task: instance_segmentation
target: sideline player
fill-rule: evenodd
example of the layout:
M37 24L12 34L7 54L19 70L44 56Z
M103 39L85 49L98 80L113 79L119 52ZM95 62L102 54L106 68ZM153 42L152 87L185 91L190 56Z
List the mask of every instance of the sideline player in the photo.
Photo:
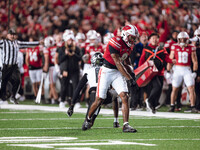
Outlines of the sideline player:
M198 112L195 107L195 102L196 96L194 87L195 83L195 79L197 75L196 73L198 68L198 64L197 60L196 49L193 45L189 44L188 45L189 39L189 35L185 32L180 32L177 37L178 41L178 43L173 45L172 44L170 56L171 59L175 58L176 59L176 63L174 67L173 67L172 84L171 103L171 107L169 111L170 112L174 112L175 108L175 101L177 97L179 87L182 85L182 80L185 83L189 92L189 95L191 103L191 112L196 113ZM173 65L168 64L167 66L167 70L168 72L171 70L172 66ZM193 71L192 73L191 67L191 63L193 63ZM171 74L167 75L170 76L170 75Z
M123 121L124 122L123 127L123 132L137 132L137 130L130 126L128 121L129 117L128 92L127 83L132 87L136 86L136 83L126 68L129 66L125 65L126 64L130 64L130 61L129 56L131 52L133 46L136 40L139 36L139 33L136 27L131 25L126 25L122 30L121 36L116 36L111 39L110 39L103 57L104 57L104 62L99 72L98 79L98 83L95 102L92 105L90 109L87 117L83 124L82 129L85 130L90 129L91 125L91 119L93 115L96 110L103 102L106 98L106 94L111 84L114 89L115 89L117 93L120 97L122 101L122 105ZM123 61L127 63L123 64Z
M34 95L36 98L38 90L40 84L42 72L42 60L43 50L43 46L39 45L40 46L37 46L33 48L28 48L26 52L26 64L29 68L29 73L30 79L32 83ZM32 41L32 39L29 40Z
M47 73L48 71L49 77L50 88L50 92L49 95L50 93L51 102L52 104L57 103L58 103L58 94L56 90L56 82L58 75L58 74L55 70L54 62L54 58L57 48L57 46L55 44L55 39L54 41L53 37L49 36L45 38L44 43L45 47L44 54L45 61L43 69L43 72Z

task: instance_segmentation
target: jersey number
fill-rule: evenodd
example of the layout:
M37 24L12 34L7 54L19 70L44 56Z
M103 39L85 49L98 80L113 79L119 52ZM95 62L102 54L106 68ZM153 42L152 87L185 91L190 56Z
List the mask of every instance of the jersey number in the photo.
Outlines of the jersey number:
M178 63L188 63L188 53L186 52L178 52Z
M38 58L37 56L37 52L33 52L32 54L30 51L29 55L30 57L30 61L32 61L37 62Z

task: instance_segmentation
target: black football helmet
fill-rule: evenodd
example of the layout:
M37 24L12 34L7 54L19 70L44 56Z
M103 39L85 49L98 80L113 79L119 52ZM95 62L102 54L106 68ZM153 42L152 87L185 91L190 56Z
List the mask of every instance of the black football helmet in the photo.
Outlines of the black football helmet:
M103 59L104 61L103 54L101 52L97 52L93 54L91 60L91 64L94 66L102 66L103 64Z

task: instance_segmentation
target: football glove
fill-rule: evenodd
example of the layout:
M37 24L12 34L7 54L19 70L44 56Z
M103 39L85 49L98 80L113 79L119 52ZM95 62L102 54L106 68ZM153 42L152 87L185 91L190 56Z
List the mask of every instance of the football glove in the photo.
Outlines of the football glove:
M68 110L67 113L68 116L71 117L73 113L73 111L74 105L71 105Z

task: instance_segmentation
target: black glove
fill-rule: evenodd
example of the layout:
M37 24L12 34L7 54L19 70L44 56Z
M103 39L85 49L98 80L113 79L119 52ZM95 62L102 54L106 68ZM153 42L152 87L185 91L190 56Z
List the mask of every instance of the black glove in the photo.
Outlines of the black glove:
M136 84L135 80L131 79L126 81L128 82L127 83L129 87L134 87Z
M135 80L131 79L127 81L127 84L129 88L134 88L134 89L136 92L139 88Z
M71 117L73 113L73 111L74 105L71 105L68 110L67 113L68 116Z

